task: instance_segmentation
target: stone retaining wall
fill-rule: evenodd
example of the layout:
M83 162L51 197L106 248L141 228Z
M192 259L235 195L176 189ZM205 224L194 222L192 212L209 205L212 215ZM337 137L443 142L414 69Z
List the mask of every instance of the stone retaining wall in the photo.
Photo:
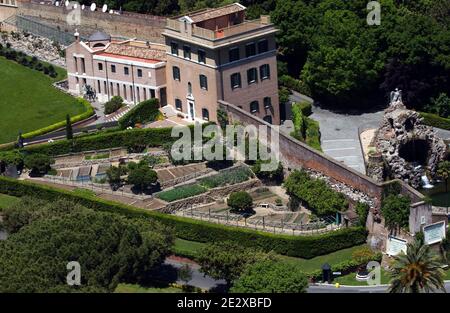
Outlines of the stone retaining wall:
M140 40L147 40L156 43L163 43L162 32L165 26L166 18L152 15L123 12L122 14L115 14L104 13L99 10L92 12L88 8L82 11L80 19L82 25L72 26L68 25L66 21L67 14L71 11L64 6L57 7L53 5L34 3L26 1L22 1L19 5L18 14L37 18L42 22L58 28L62 31L73 33L76 27L82 36L86 37L95 30L102 30L114 37L136 38Z
M251 114L233 105L223 101L218 102L220 108L227 112L229 123L239 122L244 125L264 125L273 130L279 139L280 160L285 168L292 170L299 168L305 168L320 172L332 179L342 183L362 192L374 199L374 204L375 208L380 208L384 186L393 182L378 183L369 177L354 170L326 155L314 149L284 133L279 131L278 127L274 126ZM399 181L401 186L401 193L410 197L412 202L410 217L410 232L414 234L423 226L421 222L423 218L429 223L431 223L432 215L431 205L422 201L426 197L402 181ZM270 142L271 133L268 130L268 137L267 141ZM369 229L375 230L371 226Z
M179 210L188 208L194 205L211 203L228 195L233 192L247 190L261 185L261 181L258 179L252 179L247 181L237 184L220 187L213 188L206 192L202 194L168 203L166 204L168 205L158 210L164 213L169 213L171 214Z

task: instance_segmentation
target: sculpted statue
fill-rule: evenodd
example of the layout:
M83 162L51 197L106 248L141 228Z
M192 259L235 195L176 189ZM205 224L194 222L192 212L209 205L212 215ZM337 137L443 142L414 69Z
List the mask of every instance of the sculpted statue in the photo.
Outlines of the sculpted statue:
M391 104L397 102L402 102L402 91L397 88L396 87L395 91L391 91L390 96L390 102Z

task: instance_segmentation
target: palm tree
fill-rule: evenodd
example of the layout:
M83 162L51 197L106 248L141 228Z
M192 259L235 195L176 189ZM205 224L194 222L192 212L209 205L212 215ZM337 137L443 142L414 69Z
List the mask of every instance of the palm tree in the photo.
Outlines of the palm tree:
M438 289L445 292L444 281L444 272L440 265L442 265L437 254L433 253L428 245L423 245L418 239L414 242L407 245L407 252L406 256L403 252L399 255L394 257L395 261L391 271L392 279L390 283L389 292L394 293L409 293L430 292Z

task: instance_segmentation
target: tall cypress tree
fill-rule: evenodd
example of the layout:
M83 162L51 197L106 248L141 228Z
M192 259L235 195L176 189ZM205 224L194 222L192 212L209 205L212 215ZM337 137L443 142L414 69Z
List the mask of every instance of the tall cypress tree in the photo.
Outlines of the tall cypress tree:
M73 132L69 114L67 114L66 119L66 138L69 140L73 139Z

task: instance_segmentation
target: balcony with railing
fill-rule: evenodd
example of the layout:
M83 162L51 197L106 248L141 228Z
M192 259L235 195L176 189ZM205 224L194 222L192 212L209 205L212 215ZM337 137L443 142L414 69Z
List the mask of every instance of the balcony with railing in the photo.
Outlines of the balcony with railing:
M180 36L192 37L210 41L218 41L222 39L226 39L232 37L259 31L265 29L274 28L273 24L271 24L268 16L263 16L259 19L253 20L247 20L241 23L217 30L212 30L199 27L194 24L187 24L178 20L171 19L167 19L166 25L166 29L177 32Z

